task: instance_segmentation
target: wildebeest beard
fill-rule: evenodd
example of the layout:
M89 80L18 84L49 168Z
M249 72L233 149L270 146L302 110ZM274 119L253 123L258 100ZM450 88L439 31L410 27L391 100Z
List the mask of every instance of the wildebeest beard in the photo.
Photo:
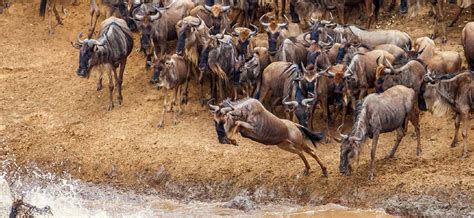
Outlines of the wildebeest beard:
M313 40L317 42L319 41L319 23L318 26L314 27L311 32L310 35L310 40Z
M296 85L295 98L295 99L299 104L296 109L295 112L295 114L298 120L299 121L297 122L305 127L309 126L307 125L308 119L308 115L306 106L302 105L301 103L304 99L305 98L301 89L299 86L300 85L294 84Z
M228 137L227 138L226 132L224 126L225 122L224 121L216 122L215 120L215 125L216 131L218 138L219 143L224 144L232 144Z
M178 36L178 40L176 49L176 53L181 56L182 56L184 52L183 52L185 47L185 43L186 35L185 36L186 31L181 31L183 32L180 32Z
M210 49L209 48L205 48L202 53L200 58L199 67L200 70L204 70L206 69L208 65L209 53Z
M213 28L209 30L210 35L215 35L220 33L221 31L221 17L215 17L211 16L211 20Z
M274 55L276 54L278 47L277 49L277 44L278 38L280 34L279 32L271 33L268 32L267 34L268 36L268 50L269 54Z
M313 64L314 66L315 64L316 58L319 56L320 52L318 51L314 52L313 50L312 52L308 52L307 59L307 65Z
M92 51L93 47L91 47L87 44L89 43L85 43L81 49L80 52L79 62L79 66L76 73L77 73L78 76L83 77L87 77L87 76L89 72L89 61L92 57L93 52Z
M344 57L346 52L345 53L345 49L344 47L340 47L338 50L338 51L335 63L338 64L340 64L342 61Z
M384 92L383 87L384 80L381 76L381 78L378 78L375 82L375 90L377 94L381 94L380 93Z
M245 57L247 49L249 44L249 40L247 40L243 41L243 42L239 40L239 46L237 47L237 51L239 56L243 56L245 60L246 57Z

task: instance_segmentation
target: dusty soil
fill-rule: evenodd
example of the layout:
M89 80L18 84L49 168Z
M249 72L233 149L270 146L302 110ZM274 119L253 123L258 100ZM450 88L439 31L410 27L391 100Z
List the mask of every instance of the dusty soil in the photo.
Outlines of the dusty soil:
M67 173L81 180L141 191L156 191L165 196L182 200L227 201L237 196L245 196L260 204L285 199L301 204L315 204L336 203L353 207L370 208L385 208L389 213L430 215L439 214L474 215L474 165L473 144L474 124L471 123L470 138L471 154L466 160L460 161L461 147L449 148L454 128L452 116L436 119L428 113L422 114L422 157L417 159L415 153L415 140L411 126L394 160L383 160L395 140L395 134L389 132L381 137L377 154L377 175L374 181L368 181L369 156L368 145L363 151L359 166L351 177L343 177L338 173L339 155L339 145L335 142L320 145L316 150L330 171L329 178L323 178L316 162L308 159L313 168L309 177L302 176L303 164L299 157L274 147L261 145L239 137L240 146L221 145L217 142L212 119L206 108L200 108L197 99L197 83L191 83L190 103L176 126L171 126L171 116L167 115L164 129L156 128L162 106L162 93L147 83L152 74L144 69L144 58L137 51L133 52L128 62L124 82L124 105L116 107L111 113L106 111L108 93L104 91L98 93L95 89L97 73L93 74L90 79L82 79L76 76L75 71L78 65L78 52L70 45L79 31L88 31L88 5L83 1L79 7L69 7L69 15L64 22L64 26L58 26L54 35L47 34L47 22L38 17L38 0L33 3L15 4L0 16L0 146L3 156L14 157L18 166L39 165L44 169L58 174ZM390 26L409 32L413 38L427 35L432 27L432 21L425 10L416 19L399 18ZM441 49L462 51L459 38L462 27L449 28L449 42ZM391 19L386 17L379 24L387 29ZM467 19L466 13L461 20Z

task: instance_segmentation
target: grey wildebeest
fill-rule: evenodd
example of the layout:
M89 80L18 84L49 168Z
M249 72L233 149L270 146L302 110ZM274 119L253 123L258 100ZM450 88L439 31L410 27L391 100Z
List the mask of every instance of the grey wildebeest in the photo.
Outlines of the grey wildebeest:
M288 24L288 20L284 23L277 23L274 19L267 23L263 21L265 15L260 18L260 22L264 28L267 33L268 41L268 52L271 56L272 62L279 61L284 61L296 63L306 63L307 50L305 46L299 42L294 38L288 38L288 31L285 29Z
M342 140L340 154L340 164L339 169L342 174L347 176L351 174L353 161L358 161L359 155L363 147L367 137L372 138L370 172L369 179L373 179L375 175L375 159L376 151L379 135L382 133L397 131L397 139L392 149L386 158L393 158L400 143L405 134L407 126L406 124L407 120L411 122L415 128L415 132L417 137L417 156L421 156L420 134L419 115L419 111L416 105L416 97L415 92L411 89L401 85L397 85L380 94L370 94L365 99L358 103L355 113L355 119L350 135L345 135L341 134Z
M108 17L115 16L120 17L127 21L129 19L128 15L128 11L127 4L126 0L90 0L90 15L91 17L88 38L92 38L92 36L94 33L97 22L102 13L105 14L105 18L110 18Z
M423 62L419 59L415 59L410 61L406 64L397 69L396 69L384 58L378 58L377 61L378 66L376 72L376 83L375 88L377 93L380 93L396 85L403 85L414 90L418 98L418 105L420 110L426 110L425 102L423 96L423 92L422 88L423 84L423 80L425 73L425 66Z
M59 25L63 25L61 18L57 9L57 6L61 5L63 9L64 14L65 12L65 5L72 4L70 3L76 4L78 0L41 0L40 5L40 16L44 18L46 15L46 10L48 10L48 30L50 34L54 34L54 31L52 23L52 13L54 12L55 17L57 22Z
M414 59L407 62L406 64L395 69L395 68L381 57L380 62L377 60L378 65L376 77L377 80L376 91L378 93L382 92L387 89L396 85L403 85L414 90L418 97L419 108L425 111L426 107L423 97L423 84L424 86L423 77L425 74L427 69L425 64L422 60L418 59Z
M428 67L428 69L437 75L452 73L456 73L461 70L462 60L461 56L458 52L448 51L438 51L434 41L427 37L422 37L415 40L414 47L414 51L408 52L409 58L418 58L422 60Z
M356 100L360 100L366 96L369 88L374 88L375 86L377 63L377 58L381 57L385 57L388 63L392 64L394 60L393 55L383 50L374 50L363 54L359 53L355 54L345 72L344 77L348 79L346 79L346 89L349 90L352 102L354 108Z
M223 30L221 34L212 35L208 34L207 40L204 44L200 57L199 65L200 77L203 77L204 72L208 72L211 76L211 92L212 98L217 99L217 91L219 91L220 98L223 99L225 94L226 88L233 85L233 99L237 98L236 81L235 72L235 64L237 56L235 49L232 43L232 36L224 34L225 30ZM229 83L233 81L233 84Z
M474 22L470 22L465 25L465 26L462 31L461 40L464 49L464 53L466 60L467 63L469 67L470 71L474 71Z
M254 48L254 52L253 56L242 65L240 69L240 84L243 88L244 93L248 97L254 95L256 90L258 90L261 84L261 80L264 69L271 63L267 48L261 47Z
M347 35L353 34L357 37L361 44L365 45L371 48L373 48L379 45L386 44L392 44L397 46L406 50L411 50L412 42L410 37L407 33L397 30L378 30L368 31L363 29L356 26L347 26L344 31L350 33Z
M81 77L88 77L92 68L100 66L105 66L108 75L109 83L109 104L107 109L110 111L114 108L113 100L114 80L118 93L118 103L121 104L123 100L122 93L122 89L123 75L128 57L132 50L133 46L133 41L132 34L128 28L126 22L123 20L115 17L111 17L101 22L101 30L98 39L90 39L80 40L82 33L79 34L77 38L77 42L73 44L74 47L80 49L79 66L77 70L77 75ZM98 91L102 89L102 72L101 72L97 86ZM117 74L117 69L120 65L119 73Z
M211 6L204 4L204 6L198 6L190 11L190 15L193 16L200 17L208 27L212 28L210 34L213 35L220 33L224 29L230 30L229 23L228 19L227 14L231 10L231 6L224 6L220 4L215 4Z
M319 158L309 146L305 142L305 137L309 138L313 143L322 139L324 134L311 132L310 130L303 126L286 119L280 119L265 109L261 103L257 100L252 98L248 98L235 102L225 101L219 106L209 104L211 112L214 116L215 123L223 123L226 134L230 139L235 141L232 137L238 132L244 137L266 145L276 145L282 149L298 155L303 161L305 165L304 175L309 175L310 166L304 155L306 153L313 157L317 161L321 168L323 175L327 177L328 173L326 168Z
M463 123L462 133L463 141L463 150L462 159L468 156L468 141L469 115L470 111L474 111L474 77L473 73L465 72L459 74L453 78L446 80L442 80L438 81L429 71L424 79L431 83L427 83L424 95L428 108L432 111L434 115L439 117L444 116L450 111L454 111L456 115L455 122L455 132L451 147L455 147L458 142L458 134L461 122Z
M297 65L289 62L280 62L272 62L268 67L266 67L262 75L261 84L255 96L255 98L262 102L270 91L272 94L273 99L270 109L273 110L276 106L282 100L287 109L285 110L287 119L291 119L292 115L296 115L299 123L307 128L308 124L308 112L311 106L311 103L316 99L312 98L307 98L304 94L300 86L300 81L302 78L302 73Z
M195 4L190 0L174 0L163 8L156 8L157 11L155 15L147 16L149 15L135 15L135 19L141 21L139 25L141 32L141 46L145 47L153 44L154 53L156 53L158 57L164 55L167 49L169 41L177 38L176 25L191 9ZM155 71L151 80L152 83L156 82L159 76L159 71ZM147 67L149 65L152 54L148 53L147 56Z
M160 75L158 85L160 87L164 87L163 94L164 97L163 108L160 121L159 122L158 127L164 127L164 118L166 110L173 111L173 125L177 124L177 113L182 113L182 103L184 102L182 99L183 95L182 91L182 87L184 84L184 96L187 95L189 72L188 66L183 57L182 57L175 54L170 57L166 56L161 58L155 58L155 68L161 68L162 73ZM168 104L167 99L168 91L168 90L174 89L174 95L173 99L170 103L168 108L166 108ZM178 99L178 110L176 110L176 100L178 97L182 97Z

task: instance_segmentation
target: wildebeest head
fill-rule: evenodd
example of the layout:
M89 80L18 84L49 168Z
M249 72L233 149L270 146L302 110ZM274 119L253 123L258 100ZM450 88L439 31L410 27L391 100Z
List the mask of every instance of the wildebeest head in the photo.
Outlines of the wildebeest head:
M153 71L154 75L159 75L158 82L158 84L161 84L162 75L163 75L162 71L163 71L165 66L166 56L157 57L155 53L154 55L154 60ZM161 85L157 85L159 86Z
M249 81L256 82L260 75L260 70L261 70L260 66L260 62L257 54L254 54L251 59L245 61L245 63L238 68L241 72L240 79L241 82L244 82L245 80Z
M263 19L266 15L262 15L264 16L260 17L260 22L261 24L264 28L267 33L268 41L268 51L270 55L275 55L283 40L280 36L281 36L281 31L282 29L287 27L288 25L288 20L286 16L285 15L285 20L287 20L283 23L279 23L274 19L273 19L268 23L264 22Z
M235 27L235 24L232 28L232 35L236 36L237 38L237 52L238 56L242 56L245 58L249 58L251 54L249 50L249 45L252 37L256 36L258 29L259 28L252 24L250 24L253 29L253 32L251 29L243 27Z
M190 38L194 37L194 38L198 36L194 35L190 35L195 32L203 22L201 18L191 17L193 16L189 16L184 18L177 23L176 28L178 36L178 40L176 50L176 54L182 56L184 53L185 46L186 40L187 38L193 40Z
M84 78L89 76L89 73L92 65L94 52L95 53L99 48L99 47L103 46L103 44L94 39L89 39L81 40L82 33L78 33L77 39L75 43L73 43L73 47L80 49L79 64L79 66L77 70L77 75Z
M209 32L213 35L218 33L220 32L222 27L221 28L222 20L225 19L226 19L225 14L229 12L230 12L231 7L229 6L223 6L219 4L215 4L212 6L205 5L206 12L210 14L211 16L211 24L207 24L210 26L211 26L215 27Z
M453 100L455 96L451 96L443 90L440 90L439 83L439 79L427 68L427 72L424 77L424 80L426 83L425 89L423 95L427 108L437 117L441 117L446 115L447 113L452 111L452 108L450 104Z
M341 133L340 132L339 130L342 125L338 128L338 131L342 139L341 145L340 148L340 163L339 170L342 175L347 176L351 175L353 162L358 160L360 149L362 143L362 139L352 136L345 135Z
M153 22L161 18L163 13L159 11L161 10L157 10L157 13L154 15L135 15L134 19L139 23L138 27L141 34L140 39L140 43L141 47L140 50L144 52L146 56L150 52L151 46L151 41L153 26Z
M286 112L290 113L294 113L298 120L298 123L306 127L308 126L308 118L309 112L312 107L313 102L314 104L315 98L313 97L309 98L305 98L299 83L302 78L298 78L297 80L293 81L293 83L294 89L292 90L293 94L293 98L289 101L290 95L288 95L284 98L282 102L287 108L286 107Z
M376 61L377 62L376 75L376 92L379 93L383 92L384 91L382 86L384 81L384 76L390 74L395 73L396 70L393 67L387 59L383 56L384 57L378 57Z
M213 116L214 121L219 125L223 125L226 135L227 136L232 136L231 130L232 130L235 125L236 118L233 106L230 103L228 99L218 105L214 105L209 102L208 105L210 111Z
M228 44L228 42L224 41L224 37L225 29L224 29L221 34L214 35L210 35L208 31L208 38L204 45L203 49L201 53L199 64L199 70L203 71L208 67L209 53L212 49L218 48L221 44L221 43Z

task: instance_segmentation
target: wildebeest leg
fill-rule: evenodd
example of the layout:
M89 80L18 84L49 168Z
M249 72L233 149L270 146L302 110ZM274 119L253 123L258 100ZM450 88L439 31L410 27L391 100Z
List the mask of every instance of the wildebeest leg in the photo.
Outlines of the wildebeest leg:
M53 7L53 11L55 15L55 17L57 21L57 22L59 25L63 25L63 23L56 7L56 4L54 4Z
M468 153L468 130L470 125L469 124L469 112L466 112L461 115L463 117L461 118L463 125L462 135L463 137L463 153L461 157L461 159L465 159L467 157Z
M187 104L188 90L188 86L190 78L190 69L192 68L188 68L186 78L184 92L184 96L182 92L180 95L180 106L181 108L181 104Z
M97 83L97 91L101 91L103 87L102 86L103 73L102 70L99 74L99 77Z
M49 34L53 34L54 33L52 25L52 7L50 2L47 7L48 7L48 28Z
M290 143L285 143L277 145L279 148L287 151L298 155L303 161L305 166L305 168L303 172L303 175L307 176L309 175L310 167L310 166L302 151L300 150L295 149L294 147L295 146Z
M451 144L451 147L456 147L456 145L458 141L458 135L461 119L461 115L458 113L456 113L455 124L455 132L453 140Z
M361 87L358 99L356 100L362 100L367 94L367 87Z
M171 100L170 105L168 109L167 108L167 112L171 112L174 108L176 103L176 99L178 94L178 88L177 86L174 90L174 93L172 101Z
M325 120L326 130L325 128L325 133L327 137L325 137L326 139L326 144L330 143L331 133L330 135L329 126L329 107L328 102L325 98L324 100L320 102L322 103L321 105L323 109L323 115Z
M163 106L160 120L157 127L163 127L164 125L164 118L166 110L167 104L167 100L168 90L169 89L165 88L163 90Z
M396 130L397 132L397 138L395 143L388 155L387 154L386 159L388 159L393 158L403 137L404 137L405 131L403 125Z
M369 180L373 180L373 179L375 175L375 164L376 156L375 158L376 152L376 148L378 141L379 136L379 132L375 132L373 135L371 151L371 161L370 168Z
M232 134L229 138L234 138L232 137L238 133L236 132L240 132L240 129L244 129L244 131L249 132L255 132L255 131L254 127L250 124L246 122L242 121L236 121L233 129Z
M458 20L463 10L463 8L462 7L458 7L455 15L453 20L450 22L448 26L450 27L454 26L454 25Z
M112 73L110 69L107 70L109 82L109 102L108 111L110 111L112 110L114 106L113 101L113 97L114 83ZM113 67L115 66L111 66L115 74L115 70L117 70Z
M123 78L124 70L126 65L127 59L124 59L120 64L120 66L118 78L116 81L118 94L118 103L121 105L123 102L122 90Z
M328 174L327 169L323 163L321 161L317 155L312 149L305 145L303 145L303 147L304 151L314 158L320 166L323 174L326 177L328 177Z
M91 18L89 32L88 38L92 38L93 32L94 34L95 27L97 23L98 19L100 16L100 10L95 2L95 0L91 0L90 3L90 12Z
M418 108L414 108L408 115L408 118L414 127L416 136L417 138L417 153L416 151L417 157L421 157L420 156L422 152L421 145L421 141L420 126L419 119L420 113ZM407 124L405 127L405 132L407 128Z
M176 125L177 123L177 112L180 112L181 110L181 105L180 101L178 102L179 106L177 107L175 106L173 110L173 125ZM176 103L177 95L178 97L180 93L181 95L181 85L180 85L176 87L175 90L174 96L173 100L172 105L175 105ZM177 108L179 109L176 109Z

